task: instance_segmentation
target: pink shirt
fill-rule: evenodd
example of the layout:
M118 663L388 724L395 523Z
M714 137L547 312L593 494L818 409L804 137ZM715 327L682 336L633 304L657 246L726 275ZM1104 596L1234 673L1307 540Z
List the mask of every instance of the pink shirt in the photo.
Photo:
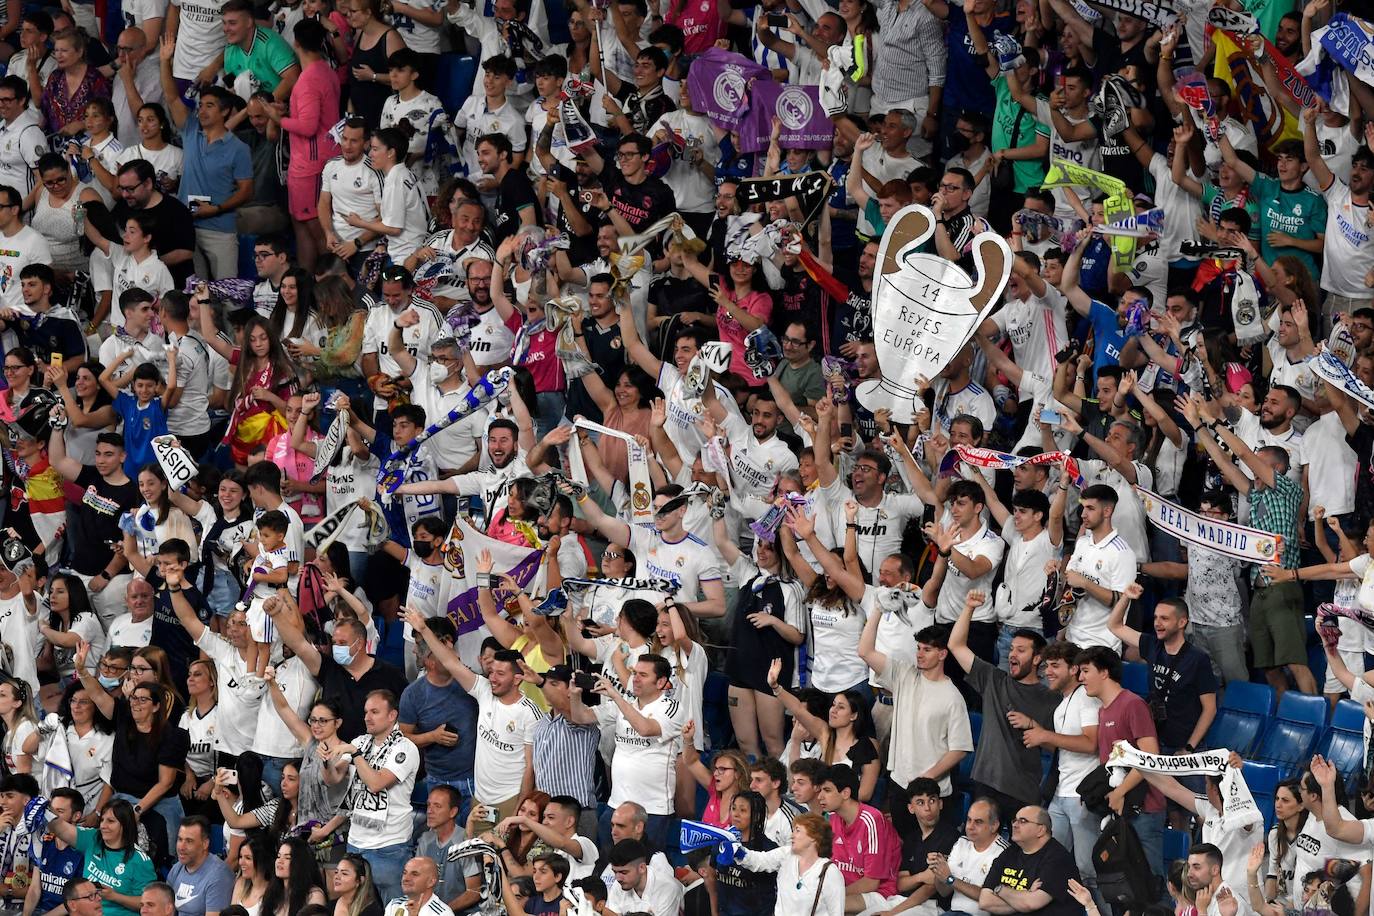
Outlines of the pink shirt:
M720 15L719 0L673 0L665 21L680 28L684 36L684 52L689 55L699 55L710 49L716 41L725 36L725 24Z
M744 359L745 349L744 342L748 332L722 307L717 308L717 327L720 339L731 344L731 371L752 387L762 386L766 381L755 378ZM759 319L766 325L770 317L773 306L773 299L767 292L755 291L746 294L742 301L737 298L726 278L722 285L730 299L741 309Z
M322 173L325 163L341 152L339 145L328 135L330 130L340 117L340 86L336 72L324 60L316 60L305 67L290 93L289 115L282 119L281 127L290 134L291 148L288 175L294 177L312 177Z
M545 329L529 335L528 348L521 363L531 372L537 393L554 392L561 392L565 390L566 384L563 368L556 351L557 333Z

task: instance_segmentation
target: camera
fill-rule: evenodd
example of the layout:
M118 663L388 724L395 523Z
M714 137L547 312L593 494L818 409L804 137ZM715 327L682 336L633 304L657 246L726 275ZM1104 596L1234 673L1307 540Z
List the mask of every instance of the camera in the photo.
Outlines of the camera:
M573 683L582 690L582 700L584 705L589 706L599 705L603 696L594 692L598 682L595 674L579 671L573 673Z
M1065 347L1055 355L1056 361L1061 364L1070 362L1076 359L1081 353L1081 344L1076 340L1071 339Z

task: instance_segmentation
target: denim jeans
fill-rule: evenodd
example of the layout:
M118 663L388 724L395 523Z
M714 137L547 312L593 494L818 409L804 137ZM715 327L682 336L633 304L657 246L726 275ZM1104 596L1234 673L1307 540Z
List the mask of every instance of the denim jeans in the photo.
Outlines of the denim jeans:
M536 437L541 438L564 421L566 404L566 394L561 391L549 391L536 394L535 417Z
M346 846L347 852L359 855L368 862L372 870L373 883L382 899L389 901L401 896L401 878L405 862L412 856L412 847L410 843L401 843L374 849L361 849L348 842Z
M1163 835L1165 819L1165 812L1153 813L1143 812L1131 818L1130 822L1143 848L1152 873L1162 878L1167 877L1167 872L1163 857Z
M1093 848L1101 833L1100 818L1090 812L1077 796L1056 796L1047 808L1051 819L1053 837L1072 854L1081 876L1082 882L1092 893L1101 913L1107 912L1105 902L1098 891L1093 856Z
M154 805L154 810L164 819L167 836L169 854L175 855L177 834L181 823L184 817L184 812L179 795L174 793L162 799ZM115 793L113 797L123 799L134 805L139 804L140 798L126 793Z

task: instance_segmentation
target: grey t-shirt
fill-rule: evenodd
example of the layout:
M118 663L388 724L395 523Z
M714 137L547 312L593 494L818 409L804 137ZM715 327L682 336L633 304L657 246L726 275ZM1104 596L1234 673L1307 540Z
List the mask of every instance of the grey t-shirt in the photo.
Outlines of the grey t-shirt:
M427 830L419 837L415 855L430 858L439 865L439 881L434 890L435 897L447 905L467 888L466 878L480 874L479 858L471 855L458 862L445 861L448 848L463 842L467 837L462 827L457 827L447 843L441 845L434 830ZM455 916L460 916L472 910L465 910Z
M1040 800L1041 753L1039 749L1025 747L1019 730L1011 727L1005 714L1010 711L1022 712L1044 727L1054 730L1054 712L1062 697L1041 684L1027 685L1015 681L1006 673L979 658L968 672L967 681L982 697L982 728L972 772L972 779L1028 804L1038 804Z
M167 882L174 889L174 901L178 916L203 916L207 913L219 913L230 905L233 887L233 875L223 860L212 854L193 873L179 862L170 871Z

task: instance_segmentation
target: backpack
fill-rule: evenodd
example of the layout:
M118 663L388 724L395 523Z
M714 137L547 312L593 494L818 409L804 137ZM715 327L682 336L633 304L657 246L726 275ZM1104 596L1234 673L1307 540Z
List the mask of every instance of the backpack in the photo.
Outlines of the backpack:
M1099 891L1107 903L1117 912L1136 910L1156 900L1160 895L1159 881L1150 869L1147 857L1137 835L1126 819L1112 815L1093 848L1093 857Z

